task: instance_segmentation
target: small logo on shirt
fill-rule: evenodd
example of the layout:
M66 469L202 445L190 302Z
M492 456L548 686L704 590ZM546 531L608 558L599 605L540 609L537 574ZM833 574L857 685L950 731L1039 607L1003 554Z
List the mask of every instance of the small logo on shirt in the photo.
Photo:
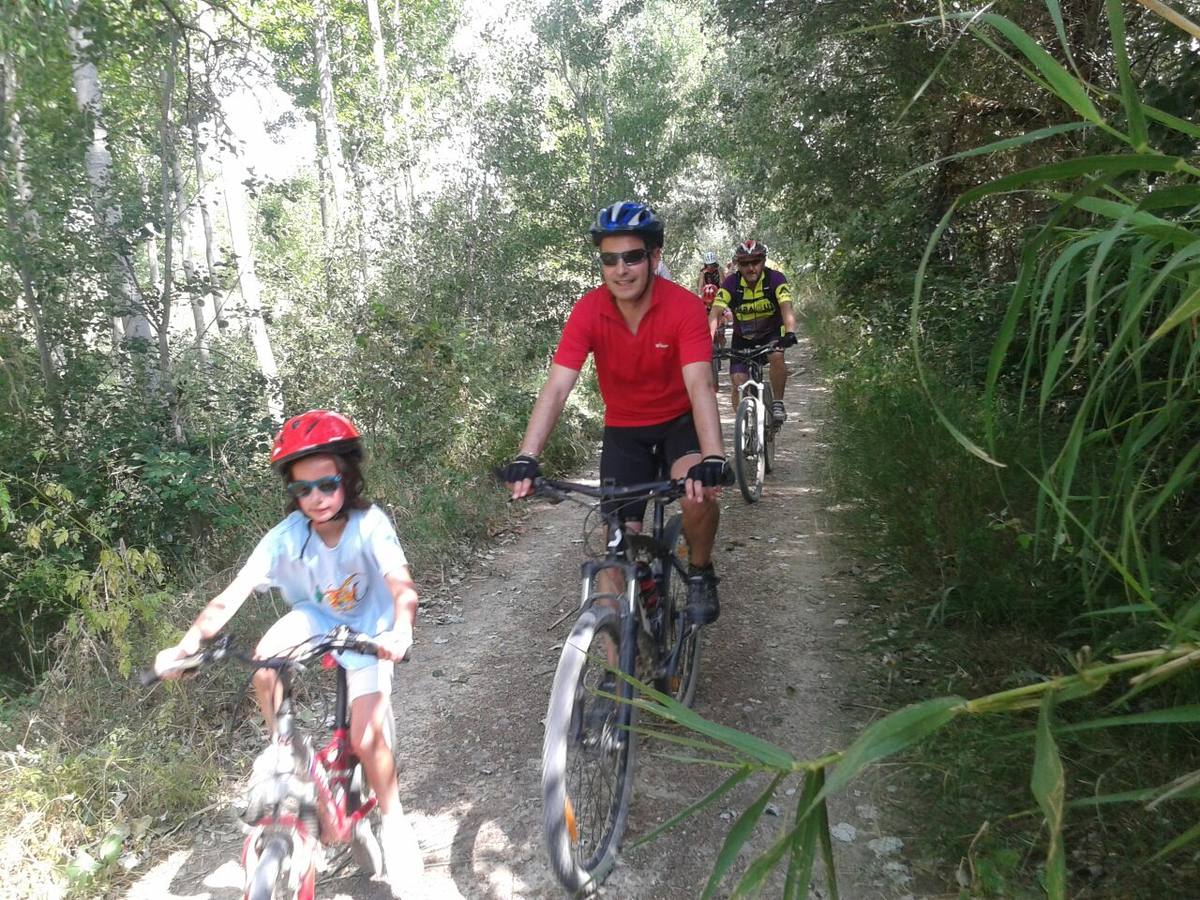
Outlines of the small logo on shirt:
M660 342L656 342L655 345L656 349L669 349L670 344Z
M357 591L357 578L360 576L356 573L347 577L339 587L327 589L323 595L322 600L336 611L343 612L356 608L358 602Z

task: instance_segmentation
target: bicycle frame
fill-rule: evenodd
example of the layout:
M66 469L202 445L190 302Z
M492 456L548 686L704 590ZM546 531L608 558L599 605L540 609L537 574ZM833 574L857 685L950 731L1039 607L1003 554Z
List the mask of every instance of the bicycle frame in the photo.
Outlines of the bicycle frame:
M739 402L749 396L755 399L757 440L761 446L765 440L768 425L767 416L771 414L764 396L764 389L769 390L764 371L764 358L769 354L780 350L777 344L770 344L762 348L756 348L753 352L737 351L731 348L720 351L720 356L729 359L731 364L736 361L744 363L748 367L747 380L739 386Z
M753 397L755 401L756 425L756 433L759 446L764 443L767 425L766 416L770 413L763 398L763 393L765 385L763 367L762 362L758 358L747 361L748 369L748 379L739 388L739 401L749 396Z
M605 557L601 560L588 560L581 564L581 612L600 598L620 599L621 603L621 657L618 664L623 672L635 672L638 651L637 630L640 625L653 638L657 652L655 676L675 673L688 631L682 620L669 652L664 645L664 623L658 614L652 622L642 604L637 565L638 549L651 556L651 572L659 598L665 598L669 588L670 566L686 578L687 570L675 556L666 532L666 507L672 498L656 494L653 498L652 530L650 536L627 530L616 513L607 512L603 514L608 526ZM625 580L625 590L619 595L595 591L595 586L600 573L606 570L618 570ZM619 725L623 728L630 726L632 707L627 703L621 703ZM623 681L619 688L621 699L632 699L632 685ZM619 490L609 482L601 490ZM638 487L618 489L624 492L635 493ZM681 608L672 612L682 618L684 614Z
M343 843L348 840L355 824L377 805L374 796L366 801L360 809L350 812L347 807L348 787L353 768L358 761L350 749L348 696L345 671L326 655L322 665L336 667L337 686L336 690L334 726L329 740L325 746L314 752L308 736L294 734L291 694L291 667L282 667L278 670L283 695L275 716L275 734L271 742L273 748L287 748L298 760L297 769L305 771L315 790L315 811L319 824L319 840L325 844ZM266 827L274 822L271 816L259 818L255 823L255 827Z
M348 694L346 672L327 651L334 649L352 649L372 653L373 640L364 635L355 635L345 626L320 637L320 642L292 658L255 659L232 652L228 637L179 665L185 670L231 656L250 667L276 670L281 698L274 716L274 734L255 762L255 768L263 767L264 776L251 785L248 805L242 817L249 829L242 850L242 866L249 877L261 853L271 839L283 838L289 847L289 889L295 900L312 900L315 893L315 865L320 847L350 842L358 823L371 813L378 801L371 796L351 811L352 774L360 762L350 747ZM336 668L336 690L333 728L327 743L315 752L310 737L295 730L292 696L292 675L306 661L321 657L323 666ZM158 679L154 673L144 673L141 680L147 685Z

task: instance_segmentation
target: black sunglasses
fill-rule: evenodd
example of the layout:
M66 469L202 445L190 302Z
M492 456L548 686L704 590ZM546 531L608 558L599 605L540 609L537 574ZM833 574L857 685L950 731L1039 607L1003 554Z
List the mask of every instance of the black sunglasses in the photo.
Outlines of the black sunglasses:
M311 481L301 480L291 481L285 486L289 495L296 499L307 497L315 488L325 495L332 495L341 486L343 478L341 474L336 474Z
M643 248L620 252L601 252L598 254L601 264L606 267L612 267L616 266L619 260L624 262L626 266L634 266L639 264L645 260L648 255L648 251Z

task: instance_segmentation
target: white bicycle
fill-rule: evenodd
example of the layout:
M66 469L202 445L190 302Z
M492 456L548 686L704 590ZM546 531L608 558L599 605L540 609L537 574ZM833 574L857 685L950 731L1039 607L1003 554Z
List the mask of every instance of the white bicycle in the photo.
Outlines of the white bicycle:
M776 435L782 423L776 420L773 413L773 393L768 379L764 377L764 361L769 354L783 348L777 340L767 344L743 350L721 349L713 355L728 360L745 364L748 369L748 379L740 387L734 426L734 469L739 489L747 502L754 503L760 499L764 477L772 471Z

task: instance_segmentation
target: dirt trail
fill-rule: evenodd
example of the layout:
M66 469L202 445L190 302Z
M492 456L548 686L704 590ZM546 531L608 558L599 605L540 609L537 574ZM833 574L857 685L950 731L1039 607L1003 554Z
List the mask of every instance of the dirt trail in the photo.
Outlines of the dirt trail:
M415 897L504 900L563 897L545 862L540 833L539 772L543 717L559 649L575 617L555 623L577 603L583 510L573 504L535 505L519 527L501 537L473 571L451 575L446 591L426 597L413 660L398 673L397 690L401 792L426 852L427 874ZM867 650L856 620L862 605L855 581L863 571L834 545L836 513L821 485L822 429L825 389L808 363L810 346L804 341L789 354L788 421L780 435L776 465L757 506L748 506L734 487L724 494L716 563L721 577L722 617L705 637L696 710L711 719L753 732L806 758L840 747L874 714L853 692ZM666 900L698 897L733 819L763 787L756 780L651 844L627 854L602 890L606 897ZM883 824L902 817L887 805L885 787L852 789L831 803L841 896L852 898L912 898L906 866L894 849L897 835ZM240 896L239 834L228 814L202 826L193 850L177 853L140 881L129 897L233 900ZM654 745L644 743L637 770L627 843L721 783L721 771L656 760ZM383 886L355 875L318 884L319 897L367 900L389 896ZM769 847L795 801L783 796L778 817L764 817L748 847L751 852ZM729 428L726 374L722 373L721 408ZM777 883L764 896L779 895Z

